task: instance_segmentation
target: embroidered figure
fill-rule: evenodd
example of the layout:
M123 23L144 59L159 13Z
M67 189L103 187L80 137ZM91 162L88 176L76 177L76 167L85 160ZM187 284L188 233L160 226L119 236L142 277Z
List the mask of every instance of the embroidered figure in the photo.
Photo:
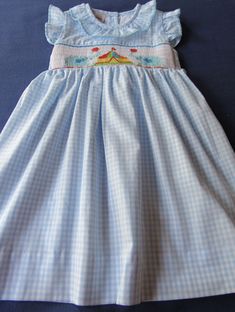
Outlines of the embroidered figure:
M65 66L70 67L94 66L115 64L119 65L124 64L130 64L138 66L144 66L148 67L152 66L157 67L165 67L164 59L158 56L145 56L139 54L140 49L134 48L127 49L128 53L127 56L122 55L118 53L116 48L112 47L108 52L104 53L101 48L97 47L93 47L87 51L87 56L72 55L65 58Z
M99 48L97 47L95 47L91 49L94 53L95 52L99 51Z
M135 48L131 48L130 51L135 53L135 52L139 51Z
M65 58L65 65L69 67L75 67L77 66L88 65L88 57L84 56L80 57L82 56L70 56Z
M130 50L131 54L130 52L131 57L136 59L138 62L137 66L138 65L147 66L151 66L164 67L164 61L161 57L157 56L150 56L134 55L138 50L134 48L131 48Z
M113 46L112 49L108 52L100 56L99 55L97 62L93 65L99 65L116 64L134 64L128 58L117 53L115 48Z
M148 57L142 56L137 56L136 59L140 61L142 65L147 66L156 66L161 67L159 66L163 65L163 63L161 58L156 56L146 56Z
M100 48L96 47L94 47L88 52L87 56L78 56L80 55L70 56L65 58L65 66L70 67L77 67L93 65L94 61L96 60L99 55L101 55Z

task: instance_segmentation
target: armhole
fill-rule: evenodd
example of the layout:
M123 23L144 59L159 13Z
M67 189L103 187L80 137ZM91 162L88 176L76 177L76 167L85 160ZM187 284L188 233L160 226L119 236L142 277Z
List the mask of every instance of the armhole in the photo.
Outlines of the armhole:
M63 11L58 7L54 6L55 5L50 4L48 8L48 19L46 23L45 24L45 36L47 40L50 44L54 45L62 35L65 27L65 15Z
M164 12L162 14L162 23L163 31L167 39L167 40L172 47L176 47L180 41L182 36L182 28L180 18L181 13L181 9L179 8L176 9L172 11Z

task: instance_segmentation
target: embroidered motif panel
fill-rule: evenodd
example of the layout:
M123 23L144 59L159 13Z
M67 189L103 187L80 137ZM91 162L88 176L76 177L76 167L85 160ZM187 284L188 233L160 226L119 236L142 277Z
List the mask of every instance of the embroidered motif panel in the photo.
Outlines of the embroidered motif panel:
M136 66L160 68L181 68L177 52L174 48L167 44L160 45L153 47L130 47L118 45L99 45L79 47L68 46L60 44L54 46L50 58L49 69L64 68L89 67L97 66L122 65L127 64Z

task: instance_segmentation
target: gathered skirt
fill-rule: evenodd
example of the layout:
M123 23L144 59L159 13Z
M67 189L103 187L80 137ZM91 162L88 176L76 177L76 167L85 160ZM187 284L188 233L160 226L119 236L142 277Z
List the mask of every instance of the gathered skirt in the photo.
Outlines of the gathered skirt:
M143 68L128 65L98 67L49 69L41 73L26 87L0 135L0 300L26 300L63 302L81 305L112 304L131 305L146 301L181 299L215 295L235 292L235 154L222 127L201 93L187 75L185 69L163 69Z

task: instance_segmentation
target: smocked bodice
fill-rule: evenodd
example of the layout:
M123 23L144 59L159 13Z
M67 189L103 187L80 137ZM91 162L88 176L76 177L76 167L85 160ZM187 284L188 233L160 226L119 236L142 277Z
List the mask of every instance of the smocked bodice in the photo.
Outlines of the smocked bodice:
M59 8L53 5L49 6L48 22L45 25L45 32L48 42L54 45L50 58L49 69L63 68L86 67L92 66L129 65L159 68L181 68L177 51L173 48L179 43L182 34L180 22L179 18L180 14L180 9L176 9L172 11L166 12L161 11L156 8L156 0L152 0L144 4L137 4L134 9L122 12L114 12L91 8L88 3L83 3L75 6L64 12Z

